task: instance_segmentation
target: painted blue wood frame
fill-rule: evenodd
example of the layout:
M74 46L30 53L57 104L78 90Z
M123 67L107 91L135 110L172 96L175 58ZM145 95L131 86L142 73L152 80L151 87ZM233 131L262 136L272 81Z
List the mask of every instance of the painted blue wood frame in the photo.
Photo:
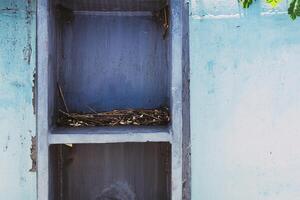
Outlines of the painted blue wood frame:
M72 137L61 134L59 139L53 139L51 132L52 117L48 117L54 115L55 101L55 87L57 80L55 75L57 72L55 68L58 59L56 49L58 44L55 39L56 32L50 27L55 23L53 20L54 10L47 0L39 0L38 4L38 92L38 160L39 158L38 167L39 171L38 176L38 200L51 198L49 192L49 145L52 140L53 144L79 141L81 136L84 141L88 137L83 130L79 135ZM170 79L168 90L166 93L158 91L159 102L165 102L169 90L170 96L170 103L172 118L172 123L167 132L161 132L164 134L170 134L169 141L172 145L172 200L178 200L182 198L182 116L182 84L183 80L182 73L183 62L182 57L183 53L182 46L182 38L183 28L182 24L183 16L183 2L178 0L170 0L171 15L170 38L169 37L168 65L170 69L169 74ZM105 130L105 137L107 142L127 142L126 137L120 137L118 141L112 134L111 141L109 135L111 132ZM165 141L168 137L152 134L153 138L148 137L147 141ZM144 142L146 135L143 136L131 137L131 140L137 142ZM102 139L101 134L95 137L94 143L101 143ZM152 77L160 79L164 82L166 80L162 74L158 74ZM148 128L146 134L150 132L156 133L155 129ZM153 67L160 71L166 69L160 69ZM121 132L126 135L126 130ZM147 45L153 45L149 43L144 43ZM164 88L167 85L162 84ZM146 105L145 102L140 105ZM162 49L166 48L161 46Z

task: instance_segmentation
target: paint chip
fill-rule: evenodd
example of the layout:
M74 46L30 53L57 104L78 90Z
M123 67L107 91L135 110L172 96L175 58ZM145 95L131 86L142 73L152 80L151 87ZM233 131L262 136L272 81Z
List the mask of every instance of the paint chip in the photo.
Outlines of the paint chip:
M31 138L32 145L31 146L31 155L30 155L32 162L32 168L28 171L32 172L36 172L37 170L37 165L36 167L37 161L37 155L36 140L36 136L35 136Z

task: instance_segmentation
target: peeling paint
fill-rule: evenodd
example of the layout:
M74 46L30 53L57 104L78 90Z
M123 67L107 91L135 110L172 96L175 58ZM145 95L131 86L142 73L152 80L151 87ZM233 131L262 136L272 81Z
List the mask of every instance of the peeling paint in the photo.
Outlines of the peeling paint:
M25 62L26 60L29 65L31 61L32 48L30 43L29 42L26 47L24 47L23 51L23 55ZM28 41L32 40L30 38L29 37ZM30 32L29 34L31 34Z
M36 173L28 172L31 167L34 169L32 158L34 158L34 154L31 155L31 139L35 134L35 117L33 113L33 107L32 103L33 95L32 91L35 65L36 60L35 55L35 1L21 0L6 0L0 2L0 126L1 130L0 139L0 178L6 181L0 181L0 199L10 199L14 200L23 199L33 200L36 199Z
M27 0L26 11L26 24L28 25L27 28L27 44L25 48L23 49L24 59L24 60L28 62L28 65L30 65L32 52L32 48L31 44L32 38L32 33L31 26L33 17L32 4L31 0Z
M30 170L28 171L32 172L36 172L37 168L37 149L36 140L36 136L32 137L31 141L32 143L30 151L31 149L31 155L30 155L32 162L32 166Z

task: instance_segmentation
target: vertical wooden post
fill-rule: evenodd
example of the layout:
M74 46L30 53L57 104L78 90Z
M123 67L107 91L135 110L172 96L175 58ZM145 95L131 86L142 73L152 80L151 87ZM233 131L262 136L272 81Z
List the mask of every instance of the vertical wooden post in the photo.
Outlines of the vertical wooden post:
M48 155L49 157L48 134L48 66L49 62L48 53L48 9L49 11L48 1L38 0L37 5L37 44L38 48L37 57L37 80L38 95L37 104L37 136L38 134L37 150L38 154L37 159L37 164L38 168L37 175L37 184L38 188L37 196L38 200L48 200L49 194L49 175L48 171L49 167L49 162Z
M172 124L172 173L172 200L182 200L182 126L182 85L183 81L182 76L182 3L184 3L180 0L170 0L171 16L171 66L171 102Z
M170 51L171 73L171 84L170 90L171 96L171 111L172 115L171 138L172 147L171 170L171 181L172 189L171 200L182 200L182 163L182 135L183 127L182 110L183 104L182 100L183 80L183 20L183 1L179 0L170 0L171 23L170 24ZM37 104L38 104L37 114L38 152L38 182L38 200L49 200L49 143L48 138L49 134L48 97L49 94L48 89L49 51L49 1L47 0L38 0L37 5L37 41L38 49L37 54L38 94ZM165 137L157 139L156 135L152 141L169 140L169 138ZM79 144L85 138L87 138L87 135L79 135ZM142 141L146 140L149 141L151 139L140 139L139 135L134 141L138 140ZM95 140L89 136L89 141L95 142ZM109 137L111 142L115 136L113 135ZM103 142L103 137L99 141ZM119 137L116 141L120 141Z

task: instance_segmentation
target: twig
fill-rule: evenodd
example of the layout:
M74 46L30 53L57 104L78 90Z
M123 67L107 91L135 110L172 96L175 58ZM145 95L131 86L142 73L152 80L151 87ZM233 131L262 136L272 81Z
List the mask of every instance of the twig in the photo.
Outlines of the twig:
M94 109L87 105L87 108L95 114L97 114L97 113Z
M65 108L68 113L69 113L69 110L65 100L64 95L62 89L58 83L57 84L60 96L63 102Z
M170 120L169 112L167 108L157 108L159 109L145 110L147 109L134 110L130 109L126 110L114 110L109 112L99 113L89 113L85 114L75 113L68 113L62 110L58 110L61 114L58 119L58 125L68 126L73 127L78 127L101 126L112 126L137 125L135 126L142 125L166 125Z
M148 116L152 118L160 121L160 119L148 114L143 112L142 114Z
M59 112L60 112L69 117L71 117L71 115L70 114L65 112L60 109L59 108Z

